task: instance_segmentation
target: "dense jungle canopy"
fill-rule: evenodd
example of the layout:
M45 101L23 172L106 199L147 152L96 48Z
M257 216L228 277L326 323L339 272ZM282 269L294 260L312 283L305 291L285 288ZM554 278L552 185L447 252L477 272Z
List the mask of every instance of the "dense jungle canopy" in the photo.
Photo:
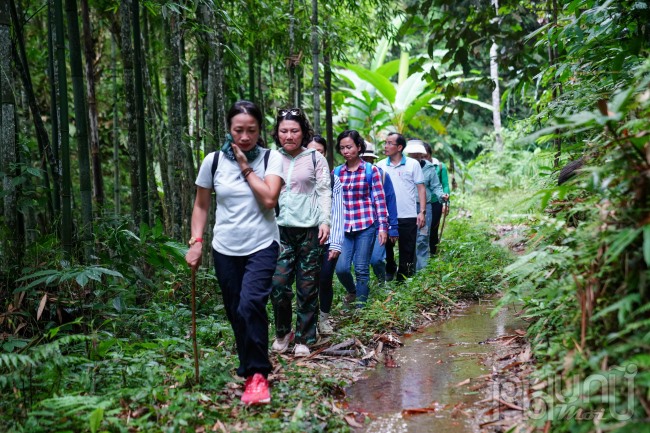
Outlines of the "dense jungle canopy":
M207 377L199 389L186 386L192 375L189 329L189 272L184 261L197 169L205 154L220 148L226 132L225 111L238 99L252 100L264 110L264 140L274 148L270 133L278 108L301 107L331 146L340 131L355 128L381 151L385 135L391 130L432 143L435 156L449 166L453 187L448 250L411 284L433 288L415 297L381 289L361 320L341 318L341 337L369 338L380 328L404 329L423 308L451 299L476 298L487 292L503 291L503 302L520 304L528 321L538 383L587 383L595 374L608 380L568 407L562 395L546 394L555 409L527 422L548 431L650 431L650 298L648 287L650 256L650 109L650 0L546 0L306 1L0 0L0 179L0 431L184 431L265 429L269 431L346 431L350 428L331 403L346 380L320 373L307 381L305 372L277 381L277 412L241 412L222 390L232 379L232 339L210 268L199 274L199 334ZM505 259L493 251L489 240L495 224L521 225L526 253ZM598 411L607 403L601 419L581 420L562 411ZM343 161L341 155L329 152L330 167ZM288 416L279 406L293 406Z

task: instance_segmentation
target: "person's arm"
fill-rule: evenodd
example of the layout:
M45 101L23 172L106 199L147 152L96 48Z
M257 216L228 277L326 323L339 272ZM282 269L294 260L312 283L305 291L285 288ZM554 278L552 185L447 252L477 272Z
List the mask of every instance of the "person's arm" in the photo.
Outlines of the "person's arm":
M320 245L326 243L331 233L331 223L330 221L332 205L332 189L330 183L329 167L325 158L320 154L316 152L316 163L315 172L316 180L315 191L317 195L319 210L319 228L318 233Z
M445 193L444 193L442 184L441 183L434 168L430 171L431 175L430 177L433 193L437 198L441 204L444 200Z
M191 235L193 239L202 238L207 220L211 197L211 191L213 190L197 186L196 195L191 220ZM185 257L186 261L191 268L195 269L199 266L202 253L202 242L197 242L191 245Z
M263 180L252 170L245 178L254 194L258 202L268 209L273 209L277 204L278 199L283 180L280 176L274 175L265 175ZM241 171L243 173L250 168L246 157L239 147L233 143L232 148Z
M397 205L395 193L393 184L389 174L385 173L384 181L383 185L386 199L389 226L388 230L388 234L391 239L391 241L396 242L399 236L398 227L398 222Z
M328 260L332 260L338 256L342 250L342 248L344 237L344 220L343 211L342 186L338 177L339 176L334 176L334 186L332 192L332 207L330 241Z
M448 172L446 166L446 165L441 162L440 165L440 178L442 185L443 190L445 194L449 195L450 193L449 183L448 178Z
M374 199L373 201L375 206L378 220L378 226L379 230L378 239L381 245L385 244L388 236L387 233L388 229L387 212L386 201L380 173L377 167L373 166L372 169L373 173L372 178L372 192Z
M417 224L418 228L422 228L426 221L426 191L425 187L423 183L416 184L417 188L419 201L421 211L417 216Z

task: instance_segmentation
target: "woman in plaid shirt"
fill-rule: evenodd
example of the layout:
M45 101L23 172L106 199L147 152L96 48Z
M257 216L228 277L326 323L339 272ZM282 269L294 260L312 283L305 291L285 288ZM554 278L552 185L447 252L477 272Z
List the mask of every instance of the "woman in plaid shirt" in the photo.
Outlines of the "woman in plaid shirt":
M377 168L362 160L359 156L367 149L364 140L356 130L346 130L337 137L336 150L344 156L346 163L336 168L343 190L344 218L344 239L342 252L336 267L336 272L340 282L348 292L345 299L348 304L354 303L358 306L363 306L368 299L369 264L375 238L383 245L386 241L388 227L386 202L380 174ZM354 264L356 285L351 272L351 264Z

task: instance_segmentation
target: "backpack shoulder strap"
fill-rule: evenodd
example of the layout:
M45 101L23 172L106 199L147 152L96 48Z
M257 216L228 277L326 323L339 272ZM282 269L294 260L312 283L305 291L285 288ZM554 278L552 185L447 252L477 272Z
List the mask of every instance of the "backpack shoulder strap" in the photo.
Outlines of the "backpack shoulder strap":
M264 156L264 171L266 172L271 151L268 149L267 149Z
M366 173L366 181L368 185L370 190L372 190L372 183L373 169L373 165L369 163L366 163L365 171Z
M340 177L340 173L342 168L342 165L341 165L334 167L334 173L335 175Z
M314 169L316 168L316 158L315 153L317 152L313 151L311 155L312 159L312 161Z
M330 173L331 189L333 191L334 184L335 180L334 175L333 173Z
M218 167L219 159L220 155L220 151L216 151L212 153L214 154L211 170L212 177L213 179L215 175Z

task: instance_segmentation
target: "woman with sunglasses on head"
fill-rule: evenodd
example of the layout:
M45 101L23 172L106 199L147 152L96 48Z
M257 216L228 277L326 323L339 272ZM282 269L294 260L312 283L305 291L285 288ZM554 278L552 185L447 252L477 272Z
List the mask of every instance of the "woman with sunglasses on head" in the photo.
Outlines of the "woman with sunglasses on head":
M332 194L331 227L329 240L323 247L321 255L321 269L319 277L319 296L320 310L318 322L318 330L321 335L333 334L334 330L330 318L331 307L333 302L333 277L338 259L342 249L343 239L343 212L342 187L338 176L330 174ZM307 147L315 150L325 157L327 156L327 141L321 135L315 135Z
M342 252L336 267L336 272L340 282L348 292L345 299L347 304L356 303L356 307L364 305L368 298L369 264L376 238L383 246L387 239L388 226L386 201L379 170L361 158L366 149L365 141L356 130L345 130L337 138L336 150L342 154L347 163L335 168L335 174L339 176L343 188L344 216L344 240ZM353 263L356 277L356 285L352 276L351 267Z
M268 317L266 307L271 290L271 280L276 266L280 240L274 211L283 181L282 158L278 152L265 149L260 136L263 116L259 108L249 101L238 101L230 109L227 115L228 134L221 151L208 154L202 162L196 181L197 191L192 215L190 247L185 258L189 266L195 269L200 265L202 250L202 238L207 220L212 190L217 194L216 221L213 231L212 250L216 274L222 294L225 310L234 332L239 360L238 375L246 378L242 400L246 405L270 403L270 393L267 378L272 369L268 354Z
M272 135L282 156L285 184L281 189L279 200L280 210L278 218L281 246L275 273L273 277L271 299L275 319L276 337L271 349L280 353L286 352L294 335L291 330L292 317L293 279L296 281L296 323L294 356L307 356L311 353L308 346L316 342L318 299L318 278L320 271L320 247L328 240L330 231L331 193L329 167L323 155L305 146L312 140L313 130L308 120L300 109L279 110Z

